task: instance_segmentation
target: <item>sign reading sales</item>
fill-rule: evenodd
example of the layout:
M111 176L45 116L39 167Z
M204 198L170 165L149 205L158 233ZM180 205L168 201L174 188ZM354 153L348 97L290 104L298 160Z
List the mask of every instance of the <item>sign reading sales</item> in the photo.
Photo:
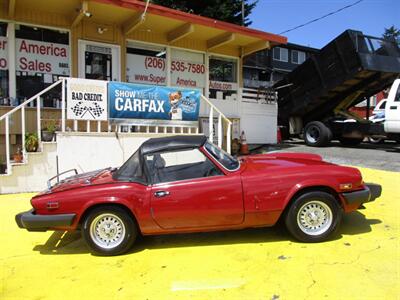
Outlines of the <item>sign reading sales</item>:
M62 44L37 41L26 39L16 39L16 56L17 62L16 71L23 71L55 74L60 75L69 75L69 46Z
M74 78L67 78L67 118L75 120L107 120L107 113L108 109L107 104L107 81L94 80Z
M0 70L7 70L8 68L8 61L7 63L8 56L7 37L0 37Z
M157 86L141 85L128 83L114 82L109 82L108 88L109 104L109 117L112 119L152 119L165 120L188 121L194 121L198 120L200 101L200 92L196 90L192 90L175 88Z

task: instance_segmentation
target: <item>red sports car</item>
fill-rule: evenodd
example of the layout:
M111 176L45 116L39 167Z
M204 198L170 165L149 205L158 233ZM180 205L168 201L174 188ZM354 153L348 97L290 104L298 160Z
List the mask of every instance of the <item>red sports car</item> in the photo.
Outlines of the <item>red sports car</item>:
M81 229L83 237L94 253L101 255L117 255L125 252L132 246L138 234L149 235L248 228L273 225L282 217L291 234L298 240L306 242L318 242L326 240L338 229L343 213L354 211L364 203L375 200L381 193L381 185L365 184L359 171L355 168L339 166L323 161L320 156L311 154L279 153L266 154L235 158L212 144L203 136L173 136L169 137L148 139L119 169L108 169L72 176L60 181L57 174L57 183L52 186L50 179L48 190L33 197L31 201L33 210L16 215L16 221L19 227L32 231L61 230L74 230Z

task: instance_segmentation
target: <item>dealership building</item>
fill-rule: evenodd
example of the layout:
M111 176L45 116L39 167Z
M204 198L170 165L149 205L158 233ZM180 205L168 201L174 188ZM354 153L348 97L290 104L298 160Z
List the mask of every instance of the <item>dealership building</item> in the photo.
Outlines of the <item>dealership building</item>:
M68 77L120 82L198 90L221 113L233 123L231 134L234 139L244 129L249 143L276 143L276 102L263 91L243 88L242 64L244 56L288 42L285 37L207 18L135 0L92 0L88 1L74 0L65 1L47 0L0 0L0 117L63 78ZM9 118L8 133L5 129L4 119L0 121L0 163L7 160L5 156L11 156L23 143L20 122L26 126L26 131L36 131L49 120L56 120L59 125L63 116L62 89L61 84L40 95L40 110L35 100L28 104L24 112ZM66 120L63 124L65 131L76 132L111 131L105 122L94 124ZM201 105L197 132L206 133L211 128L203 119L209 120L211 110L205 105ZM7 138L10 145L5 152ZM147 128L147 133L155 131ZM172 133L185 133L177 130Z

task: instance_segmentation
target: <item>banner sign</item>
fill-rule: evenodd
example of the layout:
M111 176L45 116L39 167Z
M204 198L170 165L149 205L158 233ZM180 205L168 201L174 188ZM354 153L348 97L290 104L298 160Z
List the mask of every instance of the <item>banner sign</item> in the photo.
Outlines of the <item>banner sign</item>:
M74 78L67 78L67 118L75 120L99 120L103 121L107 120L108 105L107 98L107 81L94 80Z
M127 81L129 82L149 84L162 85L166 85L166 61L164 58L148 56L127 53L126 71Z
M187 121L198 121L200 102L200 92L197 90L193 90L156 86L152 86L115 82L110 82L108 86L109 110L109 119L151 119L164 120Z
M7 37L0 37L0 70L7 70L8 68L8 52Z
M16 69L18 71L46 73L68 76L70 74L69 63L69 46L62 44L48 42L44 42L26 39L20 39L16 38L16 58L17 62Z

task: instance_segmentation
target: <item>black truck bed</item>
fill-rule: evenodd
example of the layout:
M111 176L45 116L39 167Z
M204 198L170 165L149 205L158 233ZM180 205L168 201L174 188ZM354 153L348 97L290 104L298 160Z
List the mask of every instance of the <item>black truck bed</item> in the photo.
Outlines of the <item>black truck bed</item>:
M381 91L392 84L393 80L400 75L400 49L398 43L364 35L361 31L347 30L321 49L319 53L313 55L302 64L273 86L276 88L283 87L278 90L278 116L280 125L286 125L290 117L300 117L305 124L311 121L322 120L334 115L337 108L346 109Z

